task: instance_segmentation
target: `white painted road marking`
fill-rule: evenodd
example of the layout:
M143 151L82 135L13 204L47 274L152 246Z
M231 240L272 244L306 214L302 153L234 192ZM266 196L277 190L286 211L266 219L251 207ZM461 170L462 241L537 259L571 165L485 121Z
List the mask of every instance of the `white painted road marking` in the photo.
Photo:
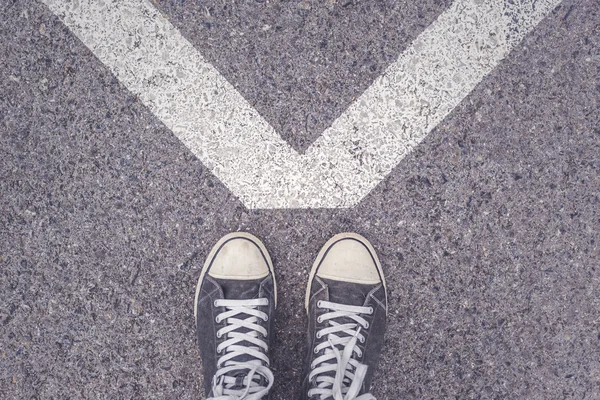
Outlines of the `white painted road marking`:
M289 146L258 113L147 0L42 0L116 76L134 94L249 208L326 208L354 206L376 186L436 125L440 123L509 52L532 29L558 4L561 0L458 0L418 37L410 47L302 155Z

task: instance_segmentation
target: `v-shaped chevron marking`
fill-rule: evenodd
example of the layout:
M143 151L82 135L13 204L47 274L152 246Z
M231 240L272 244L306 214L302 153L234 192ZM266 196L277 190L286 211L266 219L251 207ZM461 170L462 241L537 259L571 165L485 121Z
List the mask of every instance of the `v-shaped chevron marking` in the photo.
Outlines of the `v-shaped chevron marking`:
M328 208L353 206L371 191L437 124L441 122L541 19L558 4L561 0L458 0L418 37L413 43L323 134L303 155L291 148L253 108L147 0L42 0L122 82L132 92L249 208Z

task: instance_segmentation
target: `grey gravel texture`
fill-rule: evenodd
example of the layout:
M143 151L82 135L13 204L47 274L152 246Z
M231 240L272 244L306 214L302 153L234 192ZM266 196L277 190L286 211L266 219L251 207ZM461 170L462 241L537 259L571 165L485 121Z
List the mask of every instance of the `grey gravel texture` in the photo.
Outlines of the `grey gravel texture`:
M7 0L0 5L0 331L0 399L196 399L202 396L201 369L194 336L193 295L203 259L218 238L231 230L249 230L263 239L274 258L279 285L279 310L273 359L275 400L290 400L299 389L305 325L303 298L309 268L320 247L334 233L350 230L366 235L379 251L390 288L389 328L381 364L375 376L373 394L379 399L600 399L600 103L600 3L595 0L566 0L524 40L522 44L357 207L349 210L294 210L248 211L148 110L143 107L45 7L34 1ZM349 102L393 57L384 51L375 51L349 32L362 24L363 12L348 12L345 23L305 17L311 13L294 3L270 3L272 29L297 13L304 13L295 26L297 41L316 40L336 29L324 83L336 89L333 101L312 87L317 75L301 80L298 70L278 63L279 54L287 54L290 65L309 61L305 51L290 39L265 44L260 34L252 36L256 65L240 62L229 43L202 44L206 39L197 29L198 10L183 14L192 1L159 3L191 41L215 60L215 64L273 124L295 134L285 138L298 147L306 146ZM445 6L431 3L418 23L410 6L397 6L396 25L412 20L394 48L400 52ZM357 40L357 61L369 57L376 69L371 76L341 56ZM219 29L226 33L244 25L235 9ZM315 120L307 129L298 105L310 102ZM352 2L346 8L366 7L364 2Z

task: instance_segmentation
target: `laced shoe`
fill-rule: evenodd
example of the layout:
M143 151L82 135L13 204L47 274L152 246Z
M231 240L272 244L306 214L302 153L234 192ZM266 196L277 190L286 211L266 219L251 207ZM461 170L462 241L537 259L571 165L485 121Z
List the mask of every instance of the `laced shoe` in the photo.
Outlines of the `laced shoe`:
M372 376L377 364L383 343L387 312L387 296L385 282L379 260L371 244L361 235L350 233L341 233L329 240L321 250L312 268L306 295L306 307L308 314L308 351L304 366L305 373L300 400L376 400L369 392Z
M272 336L277 294L272 262L268 253L262 242L251 234L238 232L226 235L212 249L204 265L197 285L194 310L196 322L198 343L202 360L207 400L269 400L269 393L274 381L273 373L269 368L269 352Z

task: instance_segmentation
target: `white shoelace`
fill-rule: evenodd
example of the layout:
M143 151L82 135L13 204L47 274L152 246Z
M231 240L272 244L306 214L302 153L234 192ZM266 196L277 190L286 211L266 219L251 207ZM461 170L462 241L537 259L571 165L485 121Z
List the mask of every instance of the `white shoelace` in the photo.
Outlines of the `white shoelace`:
M321 400L331 399L336 400L377 400L370 394L358 395L367 372L368 366L357 361L353 356L362 357L362 352L357 345L358 340L364 344L365 338L361 333L361 329L369 329L369 323L360 314L373 314L373 307L350 306L326 301L319 301L316 307L330 311L318 317L317 322L329 321L329 326L317 332L317 340L323 337L327 338L314 348L315 353L325 350L324 354L316 358L312 363L309 379L315 379L317 387L309 390L308 396L320 395ZM340 318L355 321L341 324L334 320ZM341 353L337 346L344 349ZM335 377L331 377L331 373L335 373ZM342 333L346 335L338 335Z
M217 315L216 322L226 321L226 325L217 331L217 339L226 334L226 340L217 346L217 353L222 355L217 362L217 371L214 377L212 391L214 396L206 400L260 400L267 395L273 384L274 378L273 373L269 370L268 346L265 341L268 332L265 328L257 323L260 319L268 322L268 315L255 307L269 305L268 298L261 299L229 300L215 300L215 307L225 307L227 310ZM240 383L236 377L227 375L231 371L248 370L242 384L246 389L232 389ZM269 382L267 387L261 386L260 382L255 381L262 376ZM251 360L240 362L234 360L240 356L251 356ZM235 318L240 314L248 315L246 319ZM248 347L247 342L255 345ZM246 341L244 345L239 344Z

